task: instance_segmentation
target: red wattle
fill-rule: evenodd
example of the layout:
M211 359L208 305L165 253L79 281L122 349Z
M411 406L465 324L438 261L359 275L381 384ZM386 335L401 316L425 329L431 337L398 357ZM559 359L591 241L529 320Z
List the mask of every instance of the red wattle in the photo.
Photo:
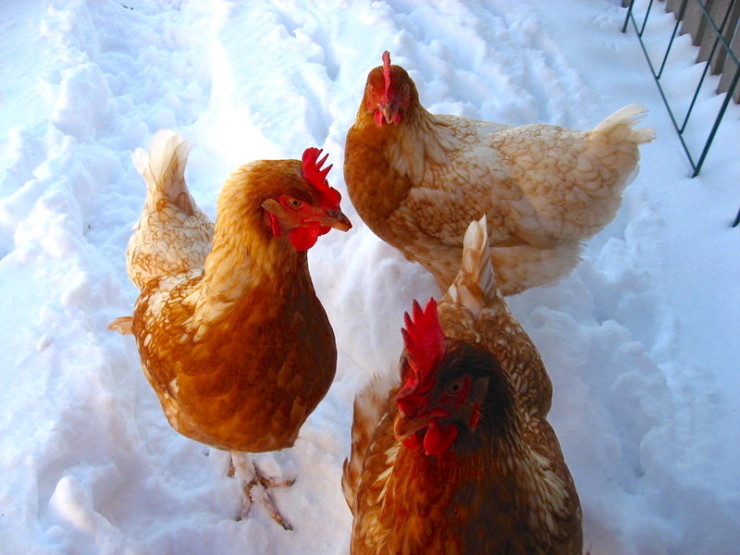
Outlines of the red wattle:
M376 126L381 127L384 125L385 121L384 117L382 112L379 109L374 111L373 118L376 125Z
M321 233L321 226L315 225L310 226L306 226L295 228L289 232L289 237L291 242L297 251L304 251L310 249L317 241L318 237Z
M450 423L442 426L437 420L430 420L426 433L424 437L423 445L426 455L431 456L437 456L442 454L448 450L458 435L458 430L456 426Z

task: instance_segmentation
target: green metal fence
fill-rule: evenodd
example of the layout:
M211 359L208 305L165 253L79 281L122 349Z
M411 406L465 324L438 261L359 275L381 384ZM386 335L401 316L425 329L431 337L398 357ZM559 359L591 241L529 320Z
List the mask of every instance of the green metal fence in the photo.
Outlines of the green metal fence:
M692 177L698 175L704 163L726 110L732 99L740 100L740 89L737 84L740 79L740 62L738 58L740 51L740 0L669 0L659 3L675 15L675 25L665 48L656 55L654 46L649 53L644 39L650 18L655 17L654 0L639 2L641 14L636 14L634 0L628 1L628 9L622 30L626 32L630 23L636 33L671 120L693 171ZM668 70L667 62L675 43L676 37L686 33L691 34L693 44L699 47L697 62L705 63L687 108L679 107L682 99L670 98L662 82ZM702 144L697 148L687 140L686 132L693 115L695 106L703 87L707 86L707 77L710 73L721 77L715 92L724 94L724 98ZM740 224L740 211L732 225Z

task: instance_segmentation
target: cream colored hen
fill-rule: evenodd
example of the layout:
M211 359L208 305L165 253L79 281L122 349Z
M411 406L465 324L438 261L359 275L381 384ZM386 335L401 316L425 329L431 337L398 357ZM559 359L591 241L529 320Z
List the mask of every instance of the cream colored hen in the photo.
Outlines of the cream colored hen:
M593 236L612 220L621 202L621 192L636 173L639 157L638 146L655 138L652 128L634 129L646 109L636 105L625 106L589 131L576 131L552 125L536 124L517 127L447 115L433 115L421 105L415 84L403 67L390 64L390 54L383 54L383 64L370 72L356 120L347 136L344 169L345 180L352 201L362 219L382 239L400 250L407 258L421 264L432 273L443 291L451 284L459 266L464 233L468 223L486 213L492 257L501 291L507 296L540 285L550 283L569 273L578 264L583 240Z

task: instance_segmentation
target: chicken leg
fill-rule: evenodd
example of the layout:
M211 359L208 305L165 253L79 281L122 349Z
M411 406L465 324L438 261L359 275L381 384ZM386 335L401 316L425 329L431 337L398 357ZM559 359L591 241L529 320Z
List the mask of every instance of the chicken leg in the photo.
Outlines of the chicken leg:
M275 506L267 491L272 488L291 486L296 480L288 480L280 481L264 476L248 453L240 452L231 452L231 470L229 474L237 477L243 490L239 520L247 516L251 507L255 503L263 508L271 517L277 523L286 530L293 530L293 528L285 519Z

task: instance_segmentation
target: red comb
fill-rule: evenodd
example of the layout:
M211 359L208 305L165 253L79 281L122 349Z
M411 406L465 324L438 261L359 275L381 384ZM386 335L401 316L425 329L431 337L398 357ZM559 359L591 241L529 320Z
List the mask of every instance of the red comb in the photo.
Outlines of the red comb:
M323 206L334 210L338 210L341 199L340 193L336 190L329 186L326 177L333 166L332 164L322 169L322 166L328 158L328 154L319 160L322 150L314 147L310 147L305 150L302 157L303 169L302 167L303 176L313 187L318 194L320 203Z
M390 55L389 51L385 51L382 55L383 67L384 89L383 98L387 101L391 84L390 63Z
M423 311L417 300L413 302L412 317L408 313L404 314L405 328L401 330L406 348L409 365L414 375L412 379L416 382L425 381L436 364L443 356L445 352L445 339L439 319L436 302L432 297Z

